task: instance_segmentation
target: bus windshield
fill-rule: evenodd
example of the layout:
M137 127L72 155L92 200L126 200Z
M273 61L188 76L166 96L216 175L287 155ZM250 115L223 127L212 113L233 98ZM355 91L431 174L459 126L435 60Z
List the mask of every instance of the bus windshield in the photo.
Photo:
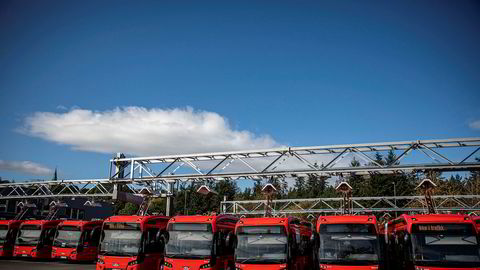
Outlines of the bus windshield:
M235 252L235 259L237 263L248 264L248 263L261 264L281 264L287 262L287 238L283 226L246 226L237 228L237 246Z
M75 226L62 226L61 228L60 226L54 241L53 246L57 247L61 247L74 248L78 246L80 240L81 234L80 228Z
M169 225L168 229L169 235L169 239L166 245L166 256L172 258L206 258L211 257L213 245L213 237L212 226L211 224L189 223L175 223Z
M412 237L413 257L417 265L445 265L445 263L452 263L452 265L460 265L467 264L476 265L480 264L480 254L478 240L472 224L414 224L412 227Z
M41 234L41 227L38 225L24 225L23 227L22 225L18 238L17 236L16 245L21 246L36 246L39 242Z
M102 239L99 252L101 255L112 256L133 256L138 255L141 245L141 239L142 233L140 229L140 224L136 223L124 223L117 222L113 223L105 223L103 228Z
M0 244L2 244L2 245L6 242L7 238L8 230L8 225L0 225Z
M361 265L378 264L379 256L379 241L373 224L322 224L320 227L320 236L319 257L320 263L325 263L351 265Z

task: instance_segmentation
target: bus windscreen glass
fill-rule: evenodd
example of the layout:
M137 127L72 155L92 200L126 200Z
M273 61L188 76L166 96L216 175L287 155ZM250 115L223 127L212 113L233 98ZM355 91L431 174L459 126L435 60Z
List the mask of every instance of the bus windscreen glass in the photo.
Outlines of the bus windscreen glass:
M237 228L237 246L235 252L235 259L237 263L246 264L269 264L267 263L276 264L286 263L287 259L287 246L288 240L285 231L284 226L243 226Z
M425 265L440 265L446 262L450 262L454 265L469 264L480 264L480 255L478 239L476 233L472 224L458 223L460 224L416 224L412 225L412 237L413 257L416 262ZM425 264L427 262L430 264Z
M319 254L318 254L320 263L350 265L377 265L379 260L379 241L373 224L322 224L320 227L320 239Z

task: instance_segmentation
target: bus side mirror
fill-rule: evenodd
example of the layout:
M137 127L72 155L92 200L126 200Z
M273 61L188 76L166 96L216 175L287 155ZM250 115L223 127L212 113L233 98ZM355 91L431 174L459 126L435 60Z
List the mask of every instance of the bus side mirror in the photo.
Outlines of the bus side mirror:
M214 266L216 263L216 259L218 251L217 248L218 244L217 246L217 239L218 235L217 235L215 236L214 237L213 246L211 259L210 262L211 266Z
M162 247L163 245L162 250L167 243L168 243L169 239L169 235L168 231L159 231L157 234L157 240L158 238Z

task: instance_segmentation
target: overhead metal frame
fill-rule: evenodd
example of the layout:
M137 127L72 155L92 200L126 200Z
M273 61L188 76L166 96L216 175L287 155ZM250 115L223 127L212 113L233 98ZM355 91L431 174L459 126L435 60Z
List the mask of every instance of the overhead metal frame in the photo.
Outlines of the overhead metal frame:
M155 181L161 189L168 190L166 182L179 180L186 181L261 179L274 176L281 177L310 174L329 176L335 176L347 174L365 175L378 173L383 174L391 174L411 172L436 171L455 171L480 170L480 162L475 161L467 162L469 158L480 150L480 138L458 138L460 139L407 141L384 143L358 144L306 147L292 147L250 151L237 151L199 154L120 158L111 159L110 179L116 179L120 174L124 175L124 179L150 181ZM390 150L401 151L392 163L386 165L380 164L366 154ZM465 152L459 161L455 161L438 151L438 149L453 148L463 149L474 146L475 150ZM399 164L405 157L413 151L420 152L433 162L427 163L413 162L409 164ZM341 160L350 155L365 161L364 165L357 167L352 167L348 164L342 164ZM322 157L323 164L312 163L308 158L313 156ZM232 163L240 164L232 169Z
M361 144L336 145L308 147L291 147L249 151L235 151L200 154L156 156L148 157L114 158L109 161L110 171L108 179L95 179L21 182L0 184L0 199L50 198L65 197L94 197L117 198L119 185L126 186L132 194L139 194L143 189L148 189L155 194L170 197L173 192L173 184L177 181L213 181L249 179L260 180L275 177L292 177L306 175L335 176L351 175L390 174L432 171L465 171L480 170L480 161L470 161L474 155L480 151L480 138L459 138L443 140L425 140ZM384 165L375 161L369 154L391 150L398 151L397 159L390 164ZM433 162L423 163L415 160L409 163L399 164L407 155L416 150ZM445 148L462 150L461 157L456 159L438 151ZM365 163L357 167L351 167L345 158L349 155L360 158ZM314 161L319 159L323 160L321 164Z
M342 206L343 198L339 197L335 198L288 199L273 200L269 203L265 200L231 201L222 201L220 207L225 214L240 215L263 215L265 207L269 207L272 214L278 216L293 214L341 214L343 210ZM428 211L424 196L388 196L384 197L351 197L353 206L351 210L354 214L362 213L387 212L415 212L424 213ZM438 212L453 211L480 211L480 195L440 195L431 197L436 203Z
M114 191L114 184L124 184L132 194L140 194L143 188L136 186L134 182L120 180L116 181L112 181L108 179L86 179L84 180L69 180L47 181L23 182L8 183L0 184L0 199L19 199L42 198L82 197L93 197L114 198L118 195Z

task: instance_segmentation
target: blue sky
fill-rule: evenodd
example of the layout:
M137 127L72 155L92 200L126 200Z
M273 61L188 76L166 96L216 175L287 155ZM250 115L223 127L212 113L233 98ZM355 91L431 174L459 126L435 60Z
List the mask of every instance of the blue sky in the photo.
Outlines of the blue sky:
M107 177L109 158L117 148L141 154L150 149L158 154L171 153L172 142L179 143L179 152L229 149L284 145L298 146L480 136L480 4L475 1L264 1L16 1L0 1L0 161L0 176L9 179L51 178L49 171L57 166L61 178ZM175 119L175 124L190 131L178 138L166 127L172 123L164 123L137 142L135 135L148 127L149 120ZM78 124L93 120L95 128L90 132ZM131 116L126 124L117 117ZM139 129L134 121L144 119ZM116 131L114 121L124 127ZM158 148L151 147L158 139ZM103 149L106 141L113 142Z

